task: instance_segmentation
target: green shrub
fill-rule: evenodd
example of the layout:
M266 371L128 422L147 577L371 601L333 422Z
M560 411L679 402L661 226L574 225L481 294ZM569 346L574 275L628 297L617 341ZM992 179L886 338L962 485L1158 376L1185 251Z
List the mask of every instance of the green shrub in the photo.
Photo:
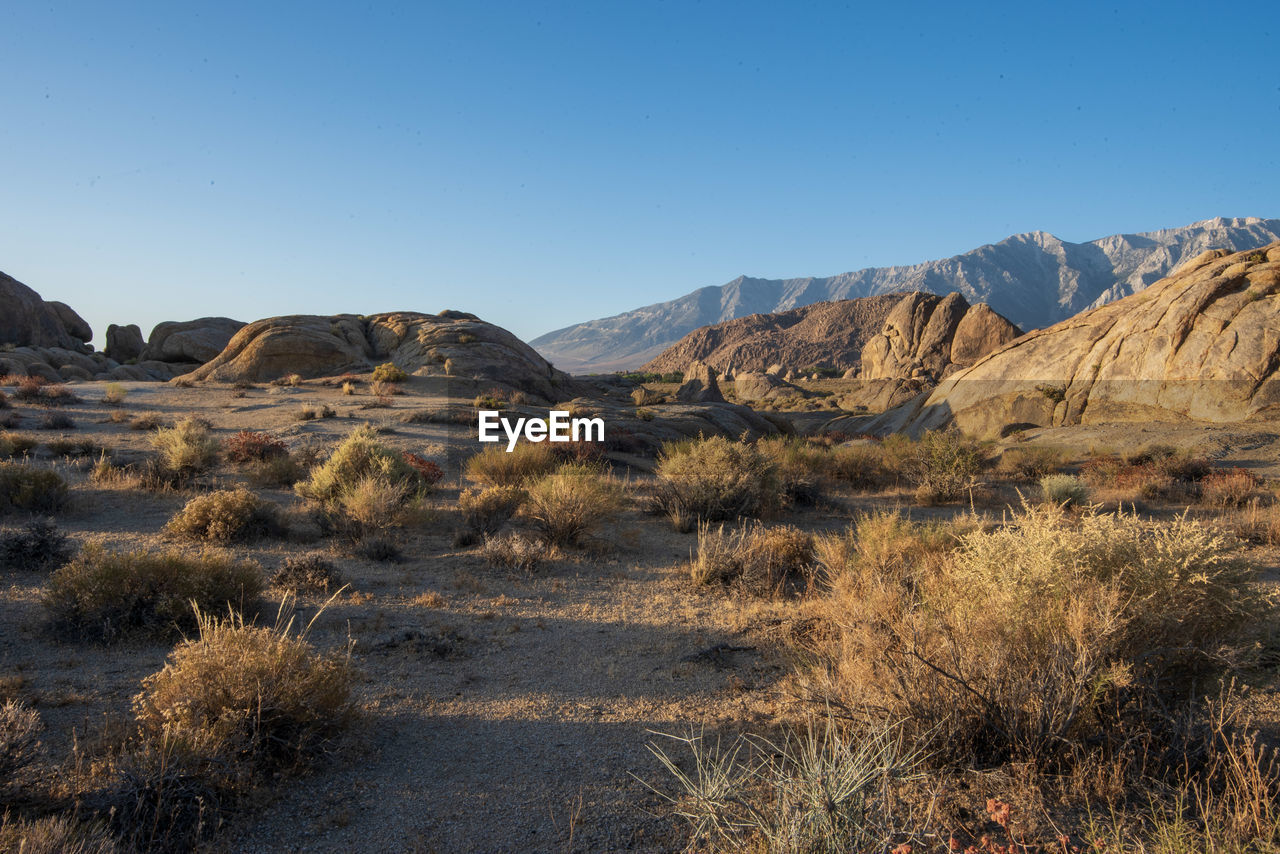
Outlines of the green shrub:
M169 534L216 543L242 542L282 534L278 505L261 498L248 489L241 488L232 490L221 490L194 497L165 524L164 531Z
M367 425L362 425L349 434L334 450L326 461L313 469L308 479L298 484L296 490L301 496L324 502L335 502L356 488L362 480L371 476L379 478L390 484L404 487L406 496L418 491L423 485L421 475L405 460L404 455L383 445L378 439L376 431Z
M1065 474L1051 474L1041 478L1039 484L1045 501L1056 505L1081 506L1088 503L1090 495L1089 487L1084 481L1077 477Z
M742 517L757 516L780 506L783 497L775 463L754 446L730 441L721 436L708 439L690 440L666 445L659 458L656 472L658 479L657 505L671 519L677 530L692 531L700 522L733 520Z
M461 524L453 542L458 546L466 546L481 542L497 533L517 511L527 496L524 490L516 486L491 486L480 490L467 488L459 496L458 507L461 517Z
M468 459L465 465L465 473L469 479L488 486L519 486L551 473L561 464L549 443L519 443L508 453L504 447L490 446Z
M67 484L56 471L22 463L0 462L0 512L25 511L36 513L51 513L62 509L67 500Z
M542 541L553 546L579 545L602 524L619 513L623 504L623 489L613 476L594 466L579 464L567 464L527 487L526 498L520 509L521 516L535 530Z
M158 428L152 438L152 445L159 453L161 463L165 470L179 476L203 473L211 468L218 459L219 443L211 434L207 424L193 418L184 418L170 428Z
M376 383L380 382L385 383L402 383L408 380L408 374L393 363L390 362L379 365L373 370L371 380Z
M125 552L111 551L94 542L85 546L78 557L52 574L42 600L54 630L80 638L111 640L132 633L166 635L197 628L192 606L211 612L225 612L228 608L241 609L255 602L263 587L261 569L255 562L234 560L231 556L212 552L193 557L177 551L152 552L141 550Z

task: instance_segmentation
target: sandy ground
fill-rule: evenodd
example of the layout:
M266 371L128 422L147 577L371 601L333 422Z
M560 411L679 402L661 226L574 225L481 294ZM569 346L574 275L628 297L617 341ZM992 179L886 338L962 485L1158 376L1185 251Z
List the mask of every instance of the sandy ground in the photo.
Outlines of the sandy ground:
M338 565L350 587L318 617L310 637L319 647L340 648L353 641L362 720L341 751L308 776L284 779L220 832L212 848L225 851L411 850L437 852L674 851L684 847L684 828L642 780L672 788L646 746L661 733L768 731L800 714L785 692L789 661L768 629L767 608L691 588L684 568L697 539L633 507L595 548L541 565L533 575L489 567L473 551L451 547L452 509L460 485L455 468L438 491L426 521L398 535L407 560L392 565L351 557L324 540L311 544L271 541L235 549L273 571L289 553L320 550ZM25 421L17 430L47 440L63 433L123 452L144 452L150 435L107 420L114 411L207 417L220 437L244 428L268 431L294 445L333 443L363 420L389 429L387 443L446 462L476 443L466 427L402 423L400 415L442 404L441 389L415 384L388 409L362 409L372 398L324 386L184 389L145 383L131 384L123 407L102 405L102 384L73 385L83 402L66 408L78 429L63 431L34 430L43 411L19 405ZM133 642L110 646L57 642L41 629L41 574L9 572L0 593L0 686L33 702L47 722L45 741L51 763L70 754L73 734L92 733L109 716L126 716L141 679L160 668L171 645ZM1150 425L1029 431L1012 441L1122 450L1156 441L1198 448L1222 465L1246 465L1266 477L1280 477L1280 424L1223 427ZM52 459L73 484L74 504L57 522L80 542L96 537L116 546L166 546L159 529L190 495L104 489L89 482L85 463ZM811 529L844 527L858 508L895 503L898 497L840 497L828 508L789 514L785 521ZM328 404L338 417L300 422L296 415L304 404ZM316 613L323 597L303 594L295 605L303 622ZM241 476L223 466L203 486L233 486ZM302 506L288 491L262 492L287 506ZM749 649L725 654L706 653L720 644ZM1263 562L1275 567L1275 554L1259 552Z

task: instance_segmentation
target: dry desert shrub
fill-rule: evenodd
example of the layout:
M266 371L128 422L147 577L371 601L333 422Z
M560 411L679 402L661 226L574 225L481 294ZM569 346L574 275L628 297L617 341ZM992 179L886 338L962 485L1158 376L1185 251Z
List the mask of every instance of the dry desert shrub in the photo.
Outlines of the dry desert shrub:
M58 472L28 464L11 462L0 462L0 514L17 511L26 511L34 513L52 513L64 508L68 497L67 484Z
M11 569L46 571L57 569L71 560L76 548L70 541L67 535L59 531L51 520L37 519L29 522L20 531L0 533L0 566Z
M198 627L192 611L193 603L203 610L218 611L247 608L256 601L263 587L262 570L254 561L239 561L224 553L208 552L194 556L175 551L111 551L96 543L88 543L74 560L51 575L42 599L52 628L59 634L84 639L114 640L128 634L170 635L176 631L189 631Z
M94 823L83 823L64 815L55 815L31 820L5 815L0 817L0 851L16 854L123 854L124 850L102 825Z
M1255 490L1260 484L1259 479L1247 470L1238 467L1212 473L1200 480L1201 499L1205 504L1220 508L1239 508L1247 505Z
M9 458L23 456L39 445L39 440L29 435L11 432L0 433L0 457Z
M984 455L976 443L956 431L931 431L924 434L907 452L904 467L908 478L916 487L916 500L925 504L952 502L964 498L975 485L977 477L985 465Z
M129 422L130 430L141 431L157 430L167 425L164 418L157 413L141 413L134 417Z
M778 595L790 587L807 586L815 563L814 536L794 527L785 525L768 526L759 522L726 531L724 523L714 528L708 523L700 524L698 531L698 551L690 569L692 581L698 585L735 583L755 595Z
M255 463L286 456L288 452L286 445L281 441L264 432L243 429L223 441L223 452L229 462L240 464Z
M536 443L520 442L508 453L504 446L490 446L468 459L465 465L465 474L471 480L487 486L520 486L551 473L561 464L549 443Z
M568 464L530 484L526 490L526 498L519 510L521 518L535 531L539 539L551 546L579 546L604 523L617 516L624 504L624 491L617 479L598 467L581 464Z
M274 488L291 488L306 475L306 470L302 462L290 453L283 456L273 456L256 463L250 464L247 474L250 481L256 486Z
M844 550L843 560L830 547L817 549L830 577L828 636L818 642L818 693L847 708L876 708L932 738L943 761L1002 761L1009 758L1060 759L1117 730L1121 717L1145 706L1142 700L1184 697L1189 678L1202 674L1238 646L1245 626L1262 612L1263 601L1250 585L1256 571L1237 556L1231 539L1185 518L1153 525L1131 515L1088 513L1074 519L1052 504L1023 509L1002 527L965 533L953 551L934 552L928 560L906 560L875 545ZM886 531L895 526L881 519L874 526Z
M408 374L403 370L393 363L389 362L378 365L374 369L371 376L371 381L377 383L402 383L408 380Z
M23 701L10 700L0 706L0 795L15 772L31 763L37 758L40 745L39 739L42 723L37 711L28 707Z
M812 506L820 500L825 490L829 474L832 455L829 450L800 438L791 436L766 437L757 442L757 447L774 463L785 503L792 506Z
M376 397L388 397L405 394L399 383L375 379L370 384L370 393Z
M506 534L488 537L484 540L480 552L489 565L532 572L547 555L549 551L547 544L542 540L516 532L507 532Z
M61 430L76 429L77 426L72 418L63 412L49 412L42 417L38 425L39 429L52 430Z
M372 523L389 498L395 498L397 508L402 507L410 499L424 494L431 485L421 471L401 453L382 444L373 428L363 425L352 432L337 446L326 460L313 468L307 480L298 483L295 488L301 496L326 503L334 509L344 510L353 518L363 518Z
M182 537L216 543L244 542L283 534L279 506L258 496L249 489L240 488L231 490L220 490L194 497L167 522L163 529L165 533Z
M367 532L384 530L397 524L404 508L410 497L410 484L405 480L394 480L383 474L365 474L337 495L334 505L353 526L352 532L358 537L364 536Z
M1049 474L1040 479L1039 484L1044 500L1052 504L1066 506L1083 506L1089 502L1090 492L1088 484L1076 476L1065 474Z
M121 384L112 382L106 385L102 399L103 404L110 406L119 406L124 402L128 394L128 389Z
M1000 458L998 467L1000 472L1020 481L1039 482L1045 477L1058 473L1067 463L1067 454L1062 448L1040 445L1028 445L1006 449Z
M158 428L150 441L159 454L159 460L164 470L178 477L190 476L208 471L218 461L219 443L211 434L207 423L188 417L180 420L171 428Z
M134 700L135 714L143 740L170 742L266 779L274 772L300 770L315 762L347 727L355 715L351 696L353 672L347 653L321 655L287 623L271 628L252 625L235 616L219 620L200 613L197 638L181 642L170 654L164 669L144 679L141 693Z
M1249 543L1271 545L1280 545L1280 504L1275 503L1265 504L1254 497L1246 507L1227 516L1225 523L1239 538Z
M458 508L461 517L459 529L453 541L456 546L469 546L493 536L513 517L527 496L524 490L516 486L490 486L482 489L467 488L459 495Z
M304 421L332 418L336 416L336 411L331 407L326 404L308 404L301 407L297 413L297 420Z
M280 589L294 591L301 589L325 591L341 586L341 576L332 562L317 554L305 554L286 557L281 566L271 578L271 585Z
M687 532L708 521L728 521L762 515L780 506L783 497L776 464L756 447L716 436L708 439L690 440L665 445L657 464L658 489L655 498L657 508L668 516L678 531Z

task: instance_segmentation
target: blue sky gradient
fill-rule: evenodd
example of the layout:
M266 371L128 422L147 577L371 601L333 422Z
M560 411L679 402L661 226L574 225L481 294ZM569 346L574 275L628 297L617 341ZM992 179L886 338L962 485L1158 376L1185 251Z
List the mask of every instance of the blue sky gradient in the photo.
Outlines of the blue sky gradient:
M0 269L83 314L101 338L108 322L140 324L220 313L245 320L285 313L470 310L527 338L562 326L667 299L744 274L767 277L816 275L944 257L1023 231L1045 230L1072 241L1180 225L1212 216L1280 216L1280 65L1273 57L1280 17L1276 3L1190 4L522 3L378 4L221 2L8 4L0 13L0 165Z

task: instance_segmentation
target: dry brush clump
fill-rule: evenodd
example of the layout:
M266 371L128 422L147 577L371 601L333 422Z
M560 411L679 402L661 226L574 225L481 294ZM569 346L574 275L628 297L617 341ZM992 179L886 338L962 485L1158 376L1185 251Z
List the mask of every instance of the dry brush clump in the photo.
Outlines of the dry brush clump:
M509 453L504 447L492 446L469 458L465 465L465 474L471 480L486 486L520 486L553 472L562 462L549 443L535 443L524 442L516 444Z
M1065 450L1056 446L1034 445L1007 448L1000 457L998 467L1000 472L1020 481L1037 482L1048 476L1060 473L1067 463L1067 454Z
M237 464L258 463L288 455L288 448L283 442L264 432L243 429L223 441L223 453L229 462Z
M767 596L778 595L790 589L805 589L810 581L815 561L814 536L788 525L768 526L756 523L726 530L724 523L713 528L709 522L699 526L697 554L690 567L691 580L696 584L735 584L753 594Z
M30 764L37 758L40 746L39 735L43 725L38 712L19 700L9 700L0 706L0 795L4 795L4 790L16 772Z
M688 440L666 445L659 458L656 471L658 482L655 498L656 508L670 518L676 529L682 532L693 531L701 522L726 521L763 515L781 506L783 495L776 464L756 446L716 436L708 439Z
M374 369L371 376L371 381L377 383L402 383L408 381L408 374L402 369L393 363L389 362L378 365Z
M0 815L0 851L16 854L122 854L126 851L101 823L85 823L65 815L55 815L34 819L7 815Z
M207 423L195 418L180 419L173 427L156 429L151 441L159 456L159 462L163 470L177 479L182 479L208 471L217 461L219 453L219 443L212 435Z
M68 489L65 480L55 471L29 464L10 462L0 462L0 514L17 511L25 511L35 513L52 513L62 509L68 501Z
M220 544L249 541L284 534L284 529L280 520L280 509L278 505L260 497L250 490L239 488L231 490L220 490L194 497L165 524L163 531L171 535Z
M68 563L75 552L75 546L66 534L58 530L54 523L47 519L36 519L29 522L19 531L0 534L0 567L30 571L47 571L56 569Z
M616 517L624 506L624 491L620 482L601 467L583 464L565 464L555 471L530 484L525 491L526 495L519 509L520 518L533 529L540 540L551 546L580 546L607 521Z
M206 611L243 610L255 604L263 586L262 570L255 562L238 560L217 551L192 556L178 551L112 551L96 543L88 543L74 560L52 574L42 598L51 629L60 636L110 641L129 634L169 635L198 628L192 610L193 604Z
M494 536L515 514L526 497L525 491L517 486L494 485L481 489L470 488L463 490L458 499L460 523L454 538L454 546L470 546Z
M1091 493L1088 484L1076 476L1065 474L1049 474L1040 479L1039 484L1044 500L1052 504L1066 506L1082 506L1088 504Z
M906 451L904 466L908 478L916 487L915 497L919 503L932 504L957 501L967 496L976 484L977 477L986 465L985 456L976 443L955 431L932 431L926 433Z
M1238 556L1232 539L1183 517L1165 524L1149 524L1132 515L1089 513L1073 518L1054 505L1024 508L1000 528L971 530L950 548L883 548L884 541L920 539L914 531L883 519L868 520L867 538L882 542L864 546L861 525L853 548L818 545L829 579L828 624L834 631L818 644L817 693L846 708L878 709L932 739L943 760L995 762L1016 758L1064 762L1091 746L1115 737L1143 710L1184 697L1188 686L1242 646L1245 629L1265 605L1251 584L1257 572ZM924 549L920 560L902 560L899 554Z
M486 537L481 546L480 553L489 565L532 572L537 566L550 552L550 548L543 540L518 532L510 531L503 534Z
M1204 477L1200 482L1201 499L1203 503L1220 508L1242 508L1248 503L1261 483L1260 479L1245 469L1237 467L1226 470L1214 472Z
M342 585L342 577L332 562L317 554L305 554L288 556L271 578L271 586L285 590L294 591L306 589L328 592L332 588L336 588Z

